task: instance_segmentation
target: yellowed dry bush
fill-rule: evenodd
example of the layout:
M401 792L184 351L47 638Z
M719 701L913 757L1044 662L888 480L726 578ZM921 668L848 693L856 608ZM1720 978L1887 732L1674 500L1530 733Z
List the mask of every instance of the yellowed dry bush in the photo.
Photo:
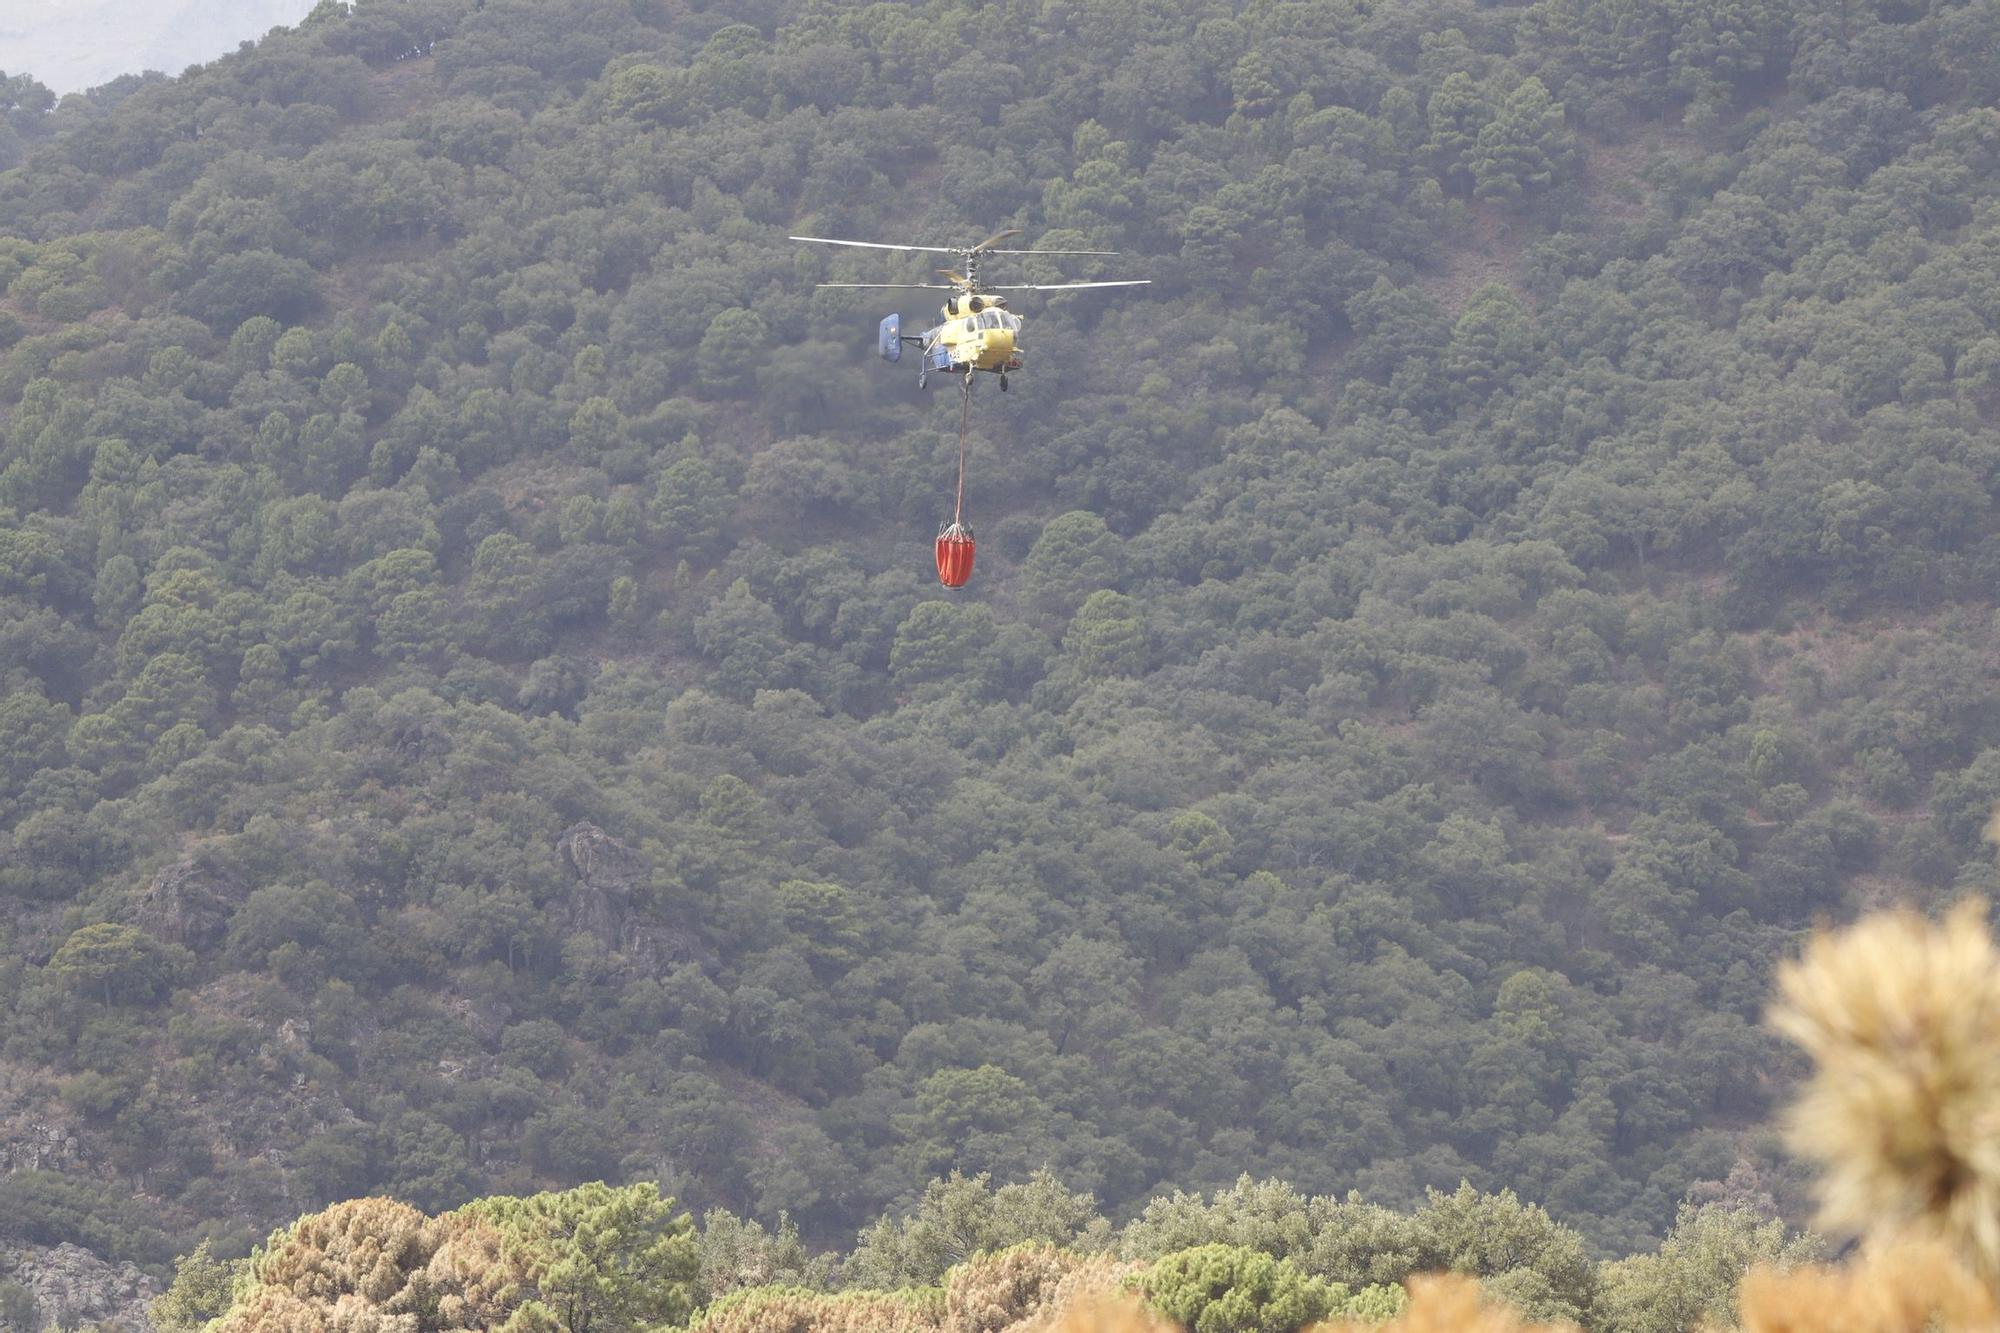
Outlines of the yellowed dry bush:
M902 1295L866 1292L830 1294L807 1289L786 1287L742 1290L714 1303L693 1325L692 1333L938 1333L937 1313Z
M518 1251L510 1251L497 1230L480 1218L455 1213L434 1219L407 1205L384 1197L345 1202L304 1218L276 1237L255 1267L259 1287L225 1317L214 1333L411 1333L500 1328L516 1312L530 1286Z
M1149 1310L1138 1299L1127 1294L1097 1292L1090 1294L1078 1293L1074 1302L1060 1308L1051 1307L1038 1321L1016 1326L1023 1329L1032 1328L1039 1333L1182 1333L1178 1326Z
M1990 1292L1941 1241L1884 1246L1843 1267L1807 1266L1783 1271L1759 1266L1746 1275L1738 1296L1742 1333L1975 1333L2000 1329L2000 1310Z
M950 1270L945 1277L944 1333L996 1333L1034 1314L1051 1301L1062 1279L1083 1262L1083 1257L1042 1242L1029 1242L992 1253L980 1254Z
M1005 1333L1046 1333L1059 1328L1073 1328L1071 1321L1080 1319L1127 1318L1125 1314L1107 1314L1109 1310L1132 1304L1134 1299L1127 1294L1125 1281L1145 1267L1143 1263L1120 1261L1106 1254L1080 1258L1050 1287L1044 1287L1037 1307L1005 1327ZM1145 1328L1171 1328L1169 1324L1155 1322ZM1118 1329L1136 1328L1140 1325L1118 1324Z
M1572 1323L1529 1323L1512 1307L1486 1299L1476 1278L1460 1274L1433 1274L1409 1279L1410 1302L1399 1316L1383 1324L1348 1321L1329 1322L1313 1326L1307 1333L1580 1333Z
M424 1275L437 1295L437 1323L443 1329L490 1329L502 1326L527 1293L531 1281L521 1249L508 1246L498 1230L479 1218L456 1212L440 1218L434 1224L440 1241L426 1268Z
M229 1312L219 1327L227 1333L327 1333L331 1325L331 1307L322 1302L306 1301L283 1289L266 1287L258 1290L246 1301Z
M217 1328L232 1333L417 1333L418 1319L414 1313L388 1314L361 1295L348 1291L332 1301L301 1297L282 1287L266 1287L257 1291L247 1302L233 1310Z
M256 1276L265 1289L278 1288L302 1300L332 1306L344 1296L354 1295L390 1314L404 1313L395 1303L408 1287L411 1274L425 1267L437 1245L429 1217L415 1208L389 1198L367 1198L341 1203L304 1218L274 1240L267 1254L256 1264Z
M1908 910L1878 913L1841 932L1817 934L1801 959L1780 969L1781 1000L1772 1011L1772 1025L1805 1048L1818 1066L1788 1118L1789 1141L1796 1151L1820 1163L1821 1223L1832 1230L1890 1240L1938 1240L1960 1255L1989 1286L2000 1276L2000 955L1983 921L1983 904L1967 903L1939 927Z

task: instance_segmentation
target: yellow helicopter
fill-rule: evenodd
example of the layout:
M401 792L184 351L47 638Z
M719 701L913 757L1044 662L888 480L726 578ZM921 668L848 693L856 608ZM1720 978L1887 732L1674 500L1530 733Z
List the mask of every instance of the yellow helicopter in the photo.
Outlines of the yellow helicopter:
M997 373L1001 390L1009 388L1008 373L1023 367L1022 319L1007 308L1006 291L1062 291L1149 285L1150 279L990 286L980 282L979 266L982 256L1111 256L1118 252L1087 250L995 249L999 242L1022 233L1008 228L971 247L893 244L808 236L790 236L795 241L881 250L940 253L958 257L957 266L936 271L951 281L945 284L832 282L816 284L821 288L893 290L940 290L950 292L940 312L940 322L919 335L901 333L901 314L889 314L878 326L878 352L885 361L899 362L905 343L921 348L918 388L926 387L931 372L962 373L964 387L969 392L974 371Z

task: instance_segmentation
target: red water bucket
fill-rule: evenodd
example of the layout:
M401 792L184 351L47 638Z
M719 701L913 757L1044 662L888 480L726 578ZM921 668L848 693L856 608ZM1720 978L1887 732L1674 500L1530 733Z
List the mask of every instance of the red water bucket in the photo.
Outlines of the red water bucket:
M954 522L940 529L936 542L936 565L941 584L948 588L962 588L969 580L973 570L975 554L975 541L972 531L960 523Z

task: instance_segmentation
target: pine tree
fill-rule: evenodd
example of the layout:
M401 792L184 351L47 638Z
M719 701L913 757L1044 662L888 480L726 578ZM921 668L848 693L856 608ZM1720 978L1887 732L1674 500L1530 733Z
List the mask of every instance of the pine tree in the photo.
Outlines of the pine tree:
M1421 160L1448 188L1462 190L1471 182L1471 164L1482 133L1494 116L1494 109L1467 74L1461 71L1450 74L1429 98L1427 109L1430 136L1419 151Z
M1529 369L1535 349L1534 320L1511 290L1493 283L1476 292L1454 326L1445 359L1455 401L1475 404Z
M1563 122L1563 104L1554 101L1539 79L1529 77L1511 93L1495 115L1478 132L1470 163L1477 198L1513 201L1548 189L1572 153L1571 138Z

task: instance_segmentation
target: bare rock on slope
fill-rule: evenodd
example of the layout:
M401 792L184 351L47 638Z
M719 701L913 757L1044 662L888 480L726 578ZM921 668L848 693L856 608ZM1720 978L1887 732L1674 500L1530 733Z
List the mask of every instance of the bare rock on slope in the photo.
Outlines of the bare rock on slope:
M114 1264L77 1245L66 1243L51 1247L34 1247L0 1252L0 1274L26 1287L34 1296L44 1328L74 1328L105 1324L134 1333L152 1333L146 1308L161 1293L158 1284L130 1262Z
M135 906L136 923L153 936L199 950L216 943L225 932L230 914L247 890L225 873L190 854L159 873L139 896Z
M579 881L570 894L571 925L594 936L608 949L617 945L634 890L643 883L650 869L643 855L589 821L579 822L564 832L556 846Z

